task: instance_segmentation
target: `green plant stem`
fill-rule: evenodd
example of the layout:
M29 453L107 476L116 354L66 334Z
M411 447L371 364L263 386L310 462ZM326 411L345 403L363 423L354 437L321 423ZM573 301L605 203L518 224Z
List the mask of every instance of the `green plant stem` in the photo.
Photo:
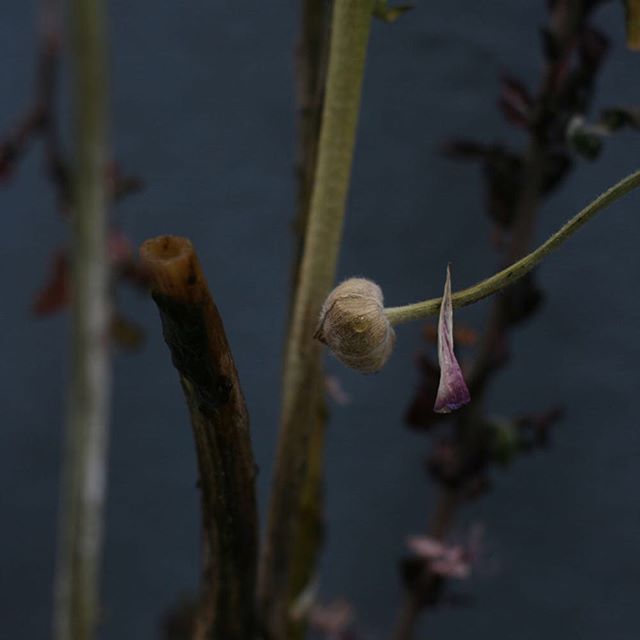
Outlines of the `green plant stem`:
M284 368L282 417L268 517L266 539L261 560L259 597L263 625L270 640L287 640L291 604L299 594L293 588L295 548L298 543L298 526L310 453L310 442L318 404L316 400L322 377L320 344L312 338L323 301L334 282L352 163L367 48L373 7L372 0L336 0L333 9L328 70L316 169L298 284L296 290Z
M295 223L295 257L293 266L292 293L296 292L305 242L305 233L308 223L320 136L320 129L327 70L331 5L324 0L302 0L300 10L300 29L299 40L296 50L296 65L297 87L296 98L298 119L296 171L297 177L297 213ZM314 381L314 395L308 399L314 408L310 415L313 425L310 431L308 461L302 488L291 559L292 573L289 580L289 590L292 594L303 592L313 581L324 537L324 465L327 412L323 369L319 369ZM288 632L288 640L302 640L306 634L307 625L306 612L302 611L290 625ZM294 299L292 294L291 303L291 313L293 308Z
M72 216L72 356L70 390L64 452L58 560L55 589L54 620L54 637L58 640L86 640L94 637L99 619L99 588L108 452L108 409L110 382L108 323L110 314L106 242L107 232L107 212L105 186L105 173L107 154L107 71L104 3L98 0L71 0L70 5L71 22L70 37L75 127Z
M452 299L454 309L472 304L497 292L513 283L526 274L548 255L562 244L582 226L598 213L617 200L640 186L640 170L616 183L573 217L537 249L498 273L472 286L453 294ZM390 321L394 325L439 314L441 298L434 298L425 301L399 307L387 308L385 312Z

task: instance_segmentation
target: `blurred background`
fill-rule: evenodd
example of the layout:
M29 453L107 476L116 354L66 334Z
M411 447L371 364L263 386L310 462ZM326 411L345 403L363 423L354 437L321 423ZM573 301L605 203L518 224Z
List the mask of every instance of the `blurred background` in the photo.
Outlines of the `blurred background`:
M512 361L496 378L489 397L490 412L502 416L561 404L566 410L550 451L518 460L507 473L494 473L494 491L462 512L459 533L474 522L485 527L484 548L472 578L456 589L472 597L469 607L443 607L424 618L429 638L564 638L629 640L638 637L640 435L636 397L640 372L639 219L640 197L633 193L586 227L540 267L538 280L547 296L540 314L512 333ZM298 23L297 3L110 1L113 154L127 170L143 178L145 189L116 206L114 220L136 244L161 233L185 235L194 241L225 323L251 414L262 513L267 499L278 423L282 350L289 295L295 191L294 47ZM393 26L376 22L372 34L340 275L365 275L380 283L391 306L440 294L447 261L453 264L454 289L466 286L496 270L480 169L442 158L437 148L449 135L524 144L524 137L508 127L496 108L499 75L508 69L535 87L540 74L539 26L545 21L544 2L424 2ZM68 340L68 313L37 319L30 310L56 250L67 243L68 227L57 209L38 142L0 193L5 233L0 239L0 265L7 290L0 312L0 415L0 617L5 638L41 638L49 636ZM140 293L121 291L120 306L146 330L146 345L134 355L116 351L104 585L103 638L156 638L163 613L198 585L199 517L195 459L186 408L152 302ZM424 532L435 492L423 469L427 439L405 427L402 420L419 380L414 357L423 346L419 323L400 328L395 355L380 375L362 377L330 359L329 369L352 399L348 405L331 407L327 478L327 541L319 580L322 598L345 597L355 606L360 630L370 639L387 637L402 595L397 566L409 534ZM0 131L7 131L32 98L36 52L36 2L4 4L0 24ZM536 236L540 241L605 188L638 167L640 136L632 132L613 136L596 163L583 162L541 211ZM640 104L640 56L626 51L620 3L607 3L594 20L612 39L612 50L599 79L595 107ZM487 304L459 312L456 320L482 328ZM69 126L66 97L59 105Z

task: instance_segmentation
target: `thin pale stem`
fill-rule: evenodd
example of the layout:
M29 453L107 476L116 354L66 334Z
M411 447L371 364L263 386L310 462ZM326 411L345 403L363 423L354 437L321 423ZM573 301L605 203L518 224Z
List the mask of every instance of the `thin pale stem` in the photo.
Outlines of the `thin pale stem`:
M304 506L305 479L310 457L310 444L316 419L318 389L322 384L321 355L320 344L312 338L323 301L334 282L349 184L373 5L372 0L336 0L333 8L326 90L316 168L298 283L293 308L284 369L282 418L268 518L266 540L261 560L259 593L262 617L268 636L275 640L287 639L291 605L299 594L294 590L296 547L298 543L300 514Z
M99 618L99 589L108 452L108 408L110 388L108 341L109 306L107 253L106 249L107 211L104 179L107 153L107 72L104 4L100 1L72 0L70 4L71 22L70 48L73 65L73 97L76 128L73 181L72 234L72 358L69 403L65 439L58 560L54 612L54 637L58 640L87 640L95 636Z
M622 197L640 186L640 171L637 171L614 185L579 212L537 249L498 273L472 286L453 294L452 299L454 309L470 305L495 293L510 285L530 271L548 255L562 244L582 226L598 213ZM394 325L439 314L441 297L399 307L387 308L385 312L390 321Z

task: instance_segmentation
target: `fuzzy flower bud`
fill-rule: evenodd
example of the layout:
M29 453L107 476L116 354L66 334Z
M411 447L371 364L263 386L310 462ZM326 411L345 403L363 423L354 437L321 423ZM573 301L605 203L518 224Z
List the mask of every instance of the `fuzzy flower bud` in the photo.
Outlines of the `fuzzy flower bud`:
M391 355L395 342L395 333L384 311L382 290L374 282L361 278L350 278L339 285L329 294L322 308L319 324L314 337L327 345L338 359L346 365L363 373L373 373L381 369Z

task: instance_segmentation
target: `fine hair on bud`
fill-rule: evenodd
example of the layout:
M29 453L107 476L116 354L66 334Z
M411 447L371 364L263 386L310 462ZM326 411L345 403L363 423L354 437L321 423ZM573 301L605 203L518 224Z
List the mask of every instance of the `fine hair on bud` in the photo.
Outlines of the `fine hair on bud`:
M382 291L378 285L369 280L361 278L350 278L339 285L329 294L322 308L318 327L314 337L325 343L339 360L349 367L364 373L374 373L382 368L390 356L395 343L395 333L384 311Z

